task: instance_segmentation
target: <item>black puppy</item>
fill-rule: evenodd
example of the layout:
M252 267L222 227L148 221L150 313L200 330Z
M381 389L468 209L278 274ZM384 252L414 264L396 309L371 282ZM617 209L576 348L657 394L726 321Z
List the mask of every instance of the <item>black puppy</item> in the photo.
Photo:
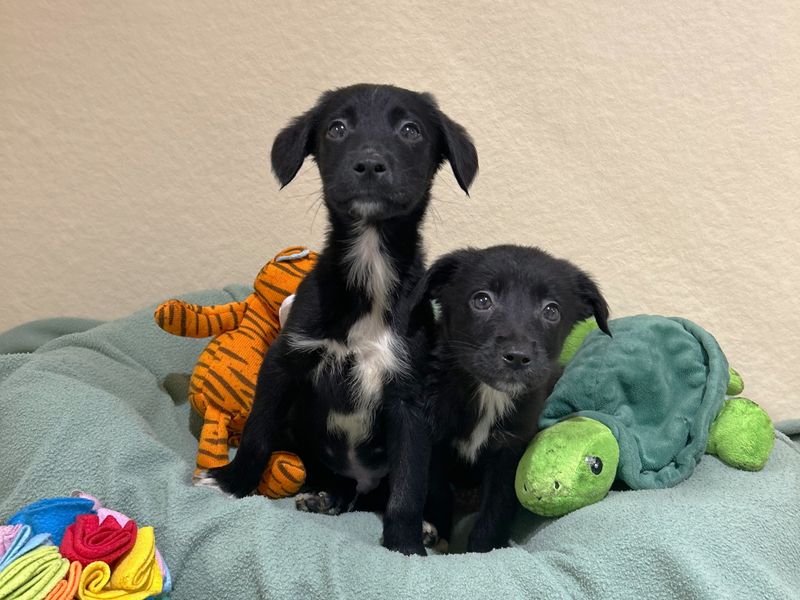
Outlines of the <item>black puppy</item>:
M468 543L468 550L482 552L507 545L511 523L517 507L514 485L516 465L537 430L537 421L544 402L562 372L556 361L565 339L576 322L594 315L601 330L607 333L608 305L589 276L570 263L534 248L506 245L480 250L468 249L454 252L437 260L420 285L440 307L438 341L434 347L428 384L428 401L436 436L425 517L435 525L442 539L448 539L451 525L453 497L450 485L480 486L480 510Z
M297 506L302 510L335 514L353 507L357 495L371 491L388 475L390 490L384 517L384 546L405 553L424 554L421 531L430 443L422 402L421 364L432 316L415 312L415 322L410 322L409 295L424 273L419 227L429 202L433 177L445 159L449 161L459 185L466 193L478 169L476 150L465 130L442 113L431 96L389 86L361 84L324 93L315 107L295 120L277 136L272 149L272 167L282 187L292 181L308 154L314 157L319 168L329 220L327 239L315 268L300 285L288 321L269 350L258 377L253 409L242 434L240 448L231 464L211 471L206 481L240 497L253 491L273 450L295 450L305 459L309 492L298 497Z

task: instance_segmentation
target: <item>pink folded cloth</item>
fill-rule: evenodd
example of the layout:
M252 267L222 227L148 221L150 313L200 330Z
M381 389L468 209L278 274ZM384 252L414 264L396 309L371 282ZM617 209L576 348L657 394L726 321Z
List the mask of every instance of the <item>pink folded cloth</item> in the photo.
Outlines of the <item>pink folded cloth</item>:
M22 527L21 523L16 525L6 525L0 526L0 558L1 560L18 534L21 527Z

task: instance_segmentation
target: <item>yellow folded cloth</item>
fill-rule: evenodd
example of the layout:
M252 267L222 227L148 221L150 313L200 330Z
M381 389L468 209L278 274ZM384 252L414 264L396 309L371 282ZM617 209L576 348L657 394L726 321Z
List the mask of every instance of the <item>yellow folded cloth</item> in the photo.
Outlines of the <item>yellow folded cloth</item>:
M77 561L72 561L64 578L58 582L45 598L45 600L73 600L77 592L81 574L83 569L81 563Z
M69 567L69 561L60 555L57 547L49 545L39 547L22 555L11 563L0 572L0 600L41 600L63 578Z
M162 592L163 578L155 556L155 540L153 527L142 527L138 529L135 545L123 555L112 572L107 564L99 561L91 563L85 567L81 575L77 593L79 600L143 600L151 596L157 596Z

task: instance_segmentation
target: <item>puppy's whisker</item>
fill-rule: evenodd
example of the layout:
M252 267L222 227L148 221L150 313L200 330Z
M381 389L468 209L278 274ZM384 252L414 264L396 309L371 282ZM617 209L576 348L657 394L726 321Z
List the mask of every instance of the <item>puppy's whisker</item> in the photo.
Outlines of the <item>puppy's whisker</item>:
M320 195L318 199L312 205L316 204L316 209L313 215L310 226L309 231L312 231L314 226L315 221L320 209L324 204L322 195Z
M432 222L435 230L438 231L438 225L443 224L443 220L436 206L436 202L432 201L429 206L429 210L432 217Z
M447 347L454 348L466 349L471 350L480 350L480 345L476 343L452 340L447 342Z

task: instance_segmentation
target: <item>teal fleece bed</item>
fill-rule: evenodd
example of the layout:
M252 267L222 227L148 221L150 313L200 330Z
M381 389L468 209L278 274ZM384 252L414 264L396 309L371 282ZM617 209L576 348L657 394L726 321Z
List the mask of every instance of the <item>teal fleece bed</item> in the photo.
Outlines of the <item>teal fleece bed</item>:
M406 557L380 547L381 520L372 513L353 513L332 517L296 512L291 500L271 501L258 497L235 500L190 484L196 448L193 419L186 398L186 379L206 341L174 337L156 328L151 307L114 322L42 322L0 336L0 421L0 522L31 501L81 489L98 497L104 504L154 526L158 545L173 575L172 600L275 598L446 598L800 598L800 446L779 432L773 454L763 472L751 473L732 469L706 455L690 479L670 489L614 492L601 502L556 520L540 519L520 509L511 547L486 554ZM250 291L243 285L185 296L191 303L216 304L243 299ZM471 519L468 515L455 528L463 540ZM797 421L786 424L796 434L800 428Z

